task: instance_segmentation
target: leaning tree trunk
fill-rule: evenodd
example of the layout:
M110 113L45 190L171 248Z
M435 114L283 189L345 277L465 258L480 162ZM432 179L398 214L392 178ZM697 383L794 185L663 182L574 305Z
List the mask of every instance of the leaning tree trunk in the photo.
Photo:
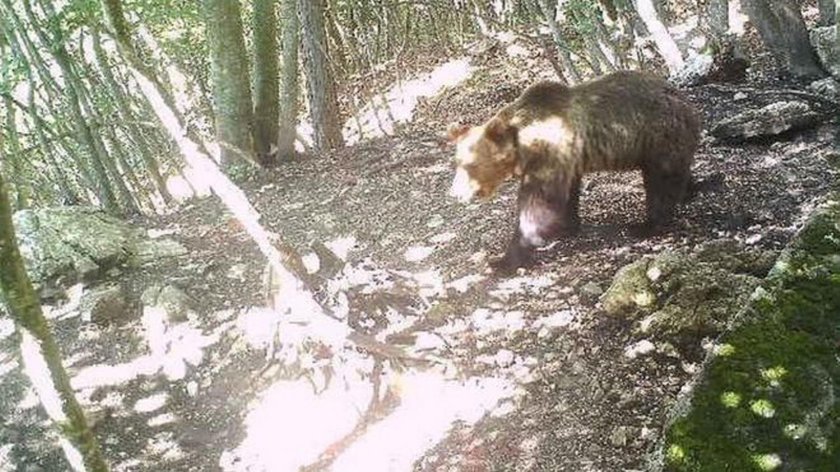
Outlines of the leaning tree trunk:
M60 202L65 205L75 205L79 204L80 200L78 195L71 185L71 182L63 165L59 164L58 160L54 154L45 135L43 124L40 119L36 111L35 88L31 70L27 64L26 69L29 86L28 97L29 113L31 121L31 128L34 132L42 155L45 161L55 174L60 193L59 198Z
M571 85L580 81L581 77L572 60L568 45L563 37L562 31L555 18L555 11L550 4L548 0L539 0L539 7L552 32L558 52L558 55L565 77Z
M10 164L7 170L13 177L15 201L15 209L20 210L29 207L29 191L26 180L23 174L21 148L17 129L16 118L16 109L12 104L11 96L3 94L3 97L5 106L6 130L8 137L10 152L6 159L0 160L0 163L6 163Z
M158 161L152 154L145 134L137 123L139 120L135 116L129 102L129 98L118 83L107 60L107 56L102 47L99 31L94 29L92 36L95 55L101 73L116 102L117 111L121 119L127 126L133 137L138 143L137 148L145 166L154 183L157 190L166 205L172 202L172 197L168 190L164 177L161 173Z
M283 56L282 69L282 91L279 126L277 141L277 158L284 161L291 160L295 157L295 146L297 119L299 109L298 98L299 89L298 76L299 24L297 0L282 0L281 5L282 37L282 52Z
M285 310L300 310L312 316L326 318L328 323L335 320L325 316L324 310L307 289L302 279L287 267L300 265L289 251L277 251L267 232L260 223L260 216L248 200L244 192L222 173L209 156L201 142L186 128L184 119L175 106L175 99L162 85L152 69L140 60L133 43L120 0L100 0L103 13L120 52L158 119L159 124L177 144L185 162L206 177L207 182L223 204L240 223L267 259L280 283L281 289L278 295Z
M119 200L126 213L130 215L139 215L141 212L137 202L126 184L126 180L117 168L117 156L106 148L104 141L103 134L105 134L105 120L102 119L93 103L93 100L84 84L79 77L74 75L70 80L78 80L78 84L76 88L80 93L82 108L91 121L101 123L99 132L94 134L94 144L99 151L99 155L103 156L103 165L110 176L117 194Z
M230 0L203 0L207 41L210 54L214 101L213 105L216 128L216 136L220 149L220 161L225 168L240 159L251 159L251 132L253 117L247 58L245 51L242 22L240 14L239 2Z
M0 268L0 291L10 314L21 333L21 348L27 372L40 375L32 380L42 404L62 436L66 439L65 453L74 470L85 470L89 472L105 472L109 469L102 456L94 435L87 423L81 407L76 399L67 374L62 364L60 350L52 335L36 294L25 270L22 258L18 249L11 216L11 209L4 180L0 174ZM80 455L84 465L75 462Z
M253 80L254 100L254 146L260 163L266 166L274 164L276 159L276 149L272 149L275 145L278 133L279 107L278 60L277 33L277 18L275 4L275 0L253 0L253 19L252 26L254 58Z
M723 41L729 30L729 19L728 15L729 5L729 0L705 0L705 2L701 2L701 9L699 13L699 20L702 26L705 30L713 47Z
M52 38L37 25L37 21L29 0L23 0L24 9L32 27L37 33L44 47L48 48L59 67L66 81L66 85L63 91L79 141L87 150L91 160L99 204L104 206L110 213L118 215L122 213L118 203L104 163L106 156L100 155L102 148L97 146L95 137L82 111L80 94L77 89L79 82L76 78L75 72L72 66L72 59L64 44L59 24L56 18L49 22ZM12 3L6 0L5 5L8 10L13 10Z
M336 94L336 87L326 48L326 35L324 25L324 11L323 0L299 0L299 5L307 84L307 93L313 130L315 147L321 150L340 148L344 145L342 133L342 129Z
M825 75L819 64L810 42L808 32L797 0L742 0L742 6L762 38L765 44L773 55L786 70L794 76L801 78L817 78Z
M638 13L652 35L652 38L670 73L673 74L682 68L684 64L684 60L682 54L673 38L660 18L656 10L652 0L635 0Z

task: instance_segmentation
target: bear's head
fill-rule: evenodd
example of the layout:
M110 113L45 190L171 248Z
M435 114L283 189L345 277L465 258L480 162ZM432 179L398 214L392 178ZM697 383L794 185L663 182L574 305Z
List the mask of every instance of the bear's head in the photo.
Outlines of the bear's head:
M515 173L518 161L517 154L517 128L501 118L494 117L484 125L475 127L463 126L451 126L449 130L449 139L456 143L455 163L456 167L455 175L450 191L450 195L464 202L469 202L473 197L490 198L501 183Z

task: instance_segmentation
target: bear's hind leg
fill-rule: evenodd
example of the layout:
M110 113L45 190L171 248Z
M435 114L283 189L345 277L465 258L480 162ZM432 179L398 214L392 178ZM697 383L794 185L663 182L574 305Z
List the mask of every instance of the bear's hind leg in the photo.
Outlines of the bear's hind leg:
M562 216L561 223L553 237L562 234L573 234L577 232L580 226L579 209L579 201L581 185L581 177L578 176L571 181L567 204L560 200L555 203L557 213Z
M645 225L651 230L659 227L671 221L675 211L676 205L684 199L691 179L690 168L669 169L658 166L650 166L642 170L644 184L646 195L647 218Z

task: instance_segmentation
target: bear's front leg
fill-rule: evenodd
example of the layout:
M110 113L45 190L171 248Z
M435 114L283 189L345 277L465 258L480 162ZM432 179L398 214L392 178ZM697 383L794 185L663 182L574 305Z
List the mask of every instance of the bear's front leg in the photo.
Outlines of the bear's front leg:
M516 228L503 256L490 262L490 267L500 274L511 274L519 268L526 268L532 266L535 250L557 236L565 226L565 218L567 211L566 205L559 204L555 199L547 199L529 192L520 195L519 204L519 216Z
M491 260L489 264L492 270L497 273L504 275L512 274L519 268L528 268L533 262L533 258L535 246L531 245L523 237L519 226L517 226L503 256Z

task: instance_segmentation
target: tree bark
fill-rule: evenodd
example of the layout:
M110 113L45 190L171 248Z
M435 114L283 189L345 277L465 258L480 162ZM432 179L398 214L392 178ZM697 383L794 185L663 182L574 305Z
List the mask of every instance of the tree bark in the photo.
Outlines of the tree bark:
M58 161L51 150L45 135L43 124L36 111L35 98L35 86L31 71L27 65L27 71L28 81L30 85L29 89L28 98L29 112L32 123L31 127L34 131L43 157L56 175L56 180L59 186L61 203L65 205L74 205L79 204L80 200L78 195L73 188L67 175L63 167Z
M552 32L558 52L558 56L566 79L569 83L569 85L573 85L581 80L581 76L574 64L567 44L563 36L562 31L555 18L555 12L548 0L539 0L539 7Z
M298 73L299 67L298 57L299 45L299 22L297 0L282 0L281 5L282 37L282 94L280 108L280 118L277 142L277 159L287 161L294 159L297 122L299 107L298 99L299 95Z
M729 28L729 0L705 0L705 2L701 2L701 9L699 13L699 20L701 25L706 31L709 36L710 41L714 44L718 44L724 39L728 32Z
M341 121L336 94L336 87L326 48L326 37L324 25L324 13L323 0L299 0L298 4L302 29L302 41L305 59L304 63L307 76L307 94L315 144L316 148L323 151L343 147L344 143L343 139Z
M102 47L99 32L95 29L92 34L94 50L101 73L116 102L116 106L119 116L126 125L133 136L138 142L137 148L145 166L165 204L169 204L173 199L169 192L157 161L150 151L148 142L145 138L146 133L142 131L137 124L138 120L131 108L128 97L114 76L106 54Z
M835 24L836 20L835 16L836 8L836 3L840 3L835 0L819 0L818 4L819 8L819 26L829 26Z
M238 0L203 0L207 40L210 56L214 101L213 105L217 140L220 147L220 162L226 168L239 159L250 160L252 155L252 143L251 134L253 122L253 112L250 88L247 57L245 50L242 22Z
M118 215L122 213L114 193L104 162L105 156L100 155L101 147L97 147L94 135L87 122L81 108L81 100L79 92L76 88L78 84L78 80L73 80L76 76L71 64L71 58L65 47L58 21L50 22L51 38L38 25L29 0L23 0L24 9L33 28L37 33L42 43L52 54L66 80L66 85L63 91L64 96L71 113L73 124L81 144L86 147L90 157L93 170L93 177L96 185L99 202L110 213ZM11 2L5 0L5 4L8 10L12 9Z
M797 0L742 0L742 6L759 33L767 47L780 64L793 76L801 78L819 78L825 75L819 64L810 42L808 32L799 7Z
M660 54L664 60L671 74L675 73L683 67L684 63L683 56L669 32L657 13L652 0L635 0L638 13L650 32Z
M338 69L342 74L336 73L336 79L339 80L343 76L347 74L348 64L346 55L347 49L339 29L336 9L337 5L335 1L324 0L324 18L326 34L330 44L327 50L332 61L338 65Z
M840 0L835 0L835 4L834 9L835 17L834 22L837 33L836 37L838 40L838 49L840 49Z
M64 451L80 454L87 472L107 472L108 467L101 453L95 437L87 423L82 409L76 399L67 374L62 364L60 350L49 329L48 322L44 316L36 293L27 274L18 248L14 229L12 225L11 209L3 176L0 174L0 268L0 291L10 314L22 335L22 351L26 345L36 348L39 359L29 365L30 358L24 355L28 373L34 371L40 362L44 363L47 370L48 386L44 378L32 379L42 404L62 435L75 451ZM68 459L75 470L82 470L72 459L68 453ZM59 402L50 401L57 397Z
M8 139L11 155L5 156L8 157L0 162L4 164L9 163L8 169L2 169L11 174L14 182L14 204L16 209L20 210L28 207L30 199L27 183L28 179L24 178L21 162L21 150L16 121L16 108L12 105L10 96L4 95L5 113L5 126L7 130Z
M253 76L254 104L254 145L258 159L262 165L267 166L275 164L276 156L276 142L278 135L279 105L278 56L277 31L277 17L275 5L275 0L253 0L253 15L252 19L254 62Z

